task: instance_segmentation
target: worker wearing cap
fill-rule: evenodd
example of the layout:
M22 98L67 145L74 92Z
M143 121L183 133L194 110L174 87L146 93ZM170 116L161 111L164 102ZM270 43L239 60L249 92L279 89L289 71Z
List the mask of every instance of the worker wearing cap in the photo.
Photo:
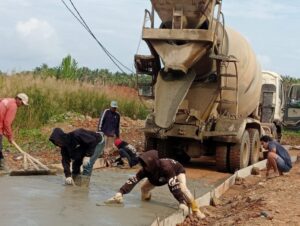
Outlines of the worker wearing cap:
M121 157L122 163L122 168L131 168L138 164L138 157L136 149L134 146L124 141L119 138L118 138L114 141L114 145L118 148L119 154Z
M101 115L99 120L98 127L98 132L103 132L105 137L105 151L106 153L110 151L112 149L114 141L115 138L119 138L120 136L120 115L117 111L118 106L117 101L111 101L109 109L105 109Z
M15 118L18 107L25 105L26 107L28 104L28 96L24 93L20 93L14 98L4 98L0 100L0 170L4 169L4 157L2 151L2 141L3 135L7 138L10 143L12 143L14 139L13 138L12 124Z

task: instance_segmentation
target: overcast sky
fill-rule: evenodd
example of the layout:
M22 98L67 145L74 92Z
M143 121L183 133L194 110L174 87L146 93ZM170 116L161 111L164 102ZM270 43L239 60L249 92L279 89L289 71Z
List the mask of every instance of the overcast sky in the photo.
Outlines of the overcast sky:
M78 61L79 66L86 66L92 68L107 68L115 72L117 69L91 37L66 9L60 0L0 0L0 70L5 72L25 70L30 70L45 63L52 67L60 64L62 58L69 54ZM243 34L251 44L262 65L263 69L277 72L284 75L291 75L300 78L300 49L299 45L300 39L300 0L223 0L223 10L226 24ZM150 0L72 0L95 34L108 50L127 66L133 69L133 57L137 50L145 8L150 8ZM144 49L142 44L141 53Z

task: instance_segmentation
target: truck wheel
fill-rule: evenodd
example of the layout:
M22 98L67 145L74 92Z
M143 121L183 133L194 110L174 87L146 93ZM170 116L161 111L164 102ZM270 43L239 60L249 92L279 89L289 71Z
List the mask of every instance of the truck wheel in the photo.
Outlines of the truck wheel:
M259 133L257 129L249 129L248 132L249 132L250 140L250 164L254 164L254 163L258 162L260 154L260 137Z
M144 148L145 146L145 151L154 150L156 149L156 142L155 138L149 137L146 136L145 139L145 143Z
M227 172L228 170L228 163L227 152L228 154L227 146L217 146L216 149L216 167L218 171L223 172Z
M231 147L229 155L229 162L230 170L231 172L235 172L237 170L247 167L249 162L250 154L250 141L249 132L246 130L245 130L242 136L241 141L242 142L238 143Z
M168 149L167 140L157 140L157 150L159 155L159 159L160 158L172 157L170 155L170 151Z
M171 157L177 161L184 165L184 164L188 164L190 162L191 158L184 150L184 149L181 148L177 146L170 146L172 145L168 146L168 149L169 147L171 151L168 152L168 157ZM173 153L170 153L171 152Z

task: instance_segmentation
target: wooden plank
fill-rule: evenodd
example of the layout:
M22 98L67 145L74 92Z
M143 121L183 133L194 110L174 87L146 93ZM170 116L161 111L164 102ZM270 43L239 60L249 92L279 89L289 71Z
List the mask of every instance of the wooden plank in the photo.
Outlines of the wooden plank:
M10 176L24 176L41 175L54 175L56 174L56 170L14 170L10 172Z
M211 31L199 29L166 29L148 28L144 28L142 38L145 40L179 40L192 41L207 42L212 43L213 41L213 34Z

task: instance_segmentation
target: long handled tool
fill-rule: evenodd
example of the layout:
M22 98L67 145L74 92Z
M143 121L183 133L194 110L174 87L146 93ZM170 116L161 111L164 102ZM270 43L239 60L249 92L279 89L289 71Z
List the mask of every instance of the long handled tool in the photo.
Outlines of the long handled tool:
M53 175L57 172L55 170L51 170L45 165L35 158L24 151L13 141L12 143L16 148L17 150L23 154L23 165L24 169L22 170L14 170L10 172L10 176L19 176L38 175ZM33 165L32 166L30 169L29 164ZM31 168L33 167L34 169Z

